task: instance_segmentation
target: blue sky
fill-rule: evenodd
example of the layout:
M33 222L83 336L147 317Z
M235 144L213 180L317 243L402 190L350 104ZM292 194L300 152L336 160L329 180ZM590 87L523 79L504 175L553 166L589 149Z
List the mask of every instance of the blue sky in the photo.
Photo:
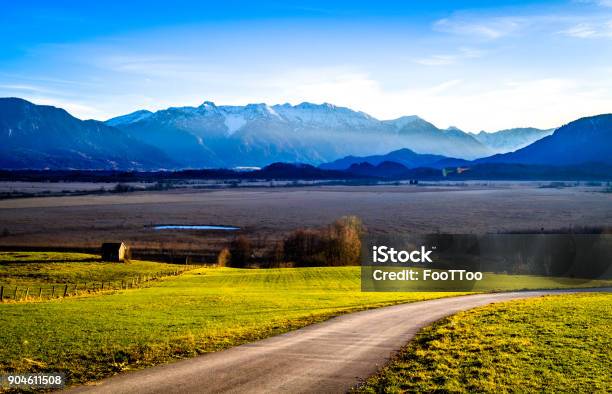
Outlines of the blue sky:
M84 1L42 1L4 2L0 16L0 96L19 96L37 103L61 106L80 118L104 119L143 108L153 110L171 106L198 105L207 99L219 104L327 102L361 110L383 120L415 113L443 128L453 125L468 131L491 130L521 126L554 127L582 116L612 112L612 0L536 1L529 2L491 1L311 1L307 2L271 1L85 2Z

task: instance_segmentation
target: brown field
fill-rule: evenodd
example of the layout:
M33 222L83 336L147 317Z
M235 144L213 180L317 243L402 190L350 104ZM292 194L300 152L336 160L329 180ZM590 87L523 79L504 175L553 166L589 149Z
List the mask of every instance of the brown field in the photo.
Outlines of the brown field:
M536 184L497 183L492 185L432 186L320 186L311 187L204 190L183 189L160 192L139 192L123 194L13 199L0 201L0 246L97 247L104 241L121 240L129 242L135 249L152 250L187 250L211 253L219 251L235 233L192 231L157 231L150 228L151 224L193 224L228 225L240 227L242 233L264 244L280 238L297 227L324 225L343 215L358 215L370 233L393 233L402 232L421 233L436 232L473 233L531 229L555 229L579 226L612 226L612 194L585 187L541 188Z
M89 182L24 182L0 181L0 193L20 192L23 193L46 193L70 192L81 191L83 192L105 190L111 190L117 186L118 182L101 182L97 183ZM145 188L148 184L137 182L122 183L126 185L137 188Z

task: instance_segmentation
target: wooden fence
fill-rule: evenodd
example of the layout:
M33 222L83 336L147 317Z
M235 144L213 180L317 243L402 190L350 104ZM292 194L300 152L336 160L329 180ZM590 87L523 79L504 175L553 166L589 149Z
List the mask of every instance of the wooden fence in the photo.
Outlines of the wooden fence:
M40 284L30 285L4 285L0 284L0 302L34 301L39 300L46 300L94 293L106 291L112 291L125 290L142 287L149 282L163 279L168 277L177 276L194 268L193 266L184 266L174 271L165 271L143 275L136 276L113 281L98 281L75 283Z

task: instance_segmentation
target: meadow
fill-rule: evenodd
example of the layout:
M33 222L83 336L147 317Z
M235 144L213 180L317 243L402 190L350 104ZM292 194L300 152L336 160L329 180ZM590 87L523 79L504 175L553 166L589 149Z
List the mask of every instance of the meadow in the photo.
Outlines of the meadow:
M0 304L0 371L66 371L71 382L84 382L134 368L139 368L221 349L288 331L343 313L369 308L452 295L451 293L360 293L359 272L357 267L251 270L203 268L157 282L149 287L81 297L72 297L42 302Z
M542 297L495 304L459 313L443 320L421 331L387 366L354 391L365 393L396 393L409 392L420 393L443 392L463 393L482 392L488 393L511 392L608 392L612 386L610 367L612 363L612 337L609 330L612 325L612 293L584 293Z
M460 293L396 292L381 293L360 291L360 267L330 267L322 268L248 269L220 268L200 268L186 272L179 276L156 280L146 287L36 302L0 303L0 371L65 371L72 383L86 382L127 370L136 369L226 348L288 331L341 314L370 308L456 295ZM543 282L537 277L500 277L496 282L509 288L542 288ZM91 264L106 264L85 262L67 269L77 276L92 271ZM38 264L73 264L69 255L63 262L52 261ZM563 284L556 283L556 287L571 287L573 283ZM135 266L149 267L147 263L142 262Z

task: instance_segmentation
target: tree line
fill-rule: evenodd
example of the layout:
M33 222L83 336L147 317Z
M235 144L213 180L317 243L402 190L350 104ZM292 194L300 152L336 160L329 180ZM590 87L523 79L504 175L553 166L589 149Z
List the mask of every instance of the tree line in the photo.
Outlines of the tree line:
M292 232L282 240L277 242L261 256L256 256L255 249L252 241L244 236L237 236L219 253L217 261L219 266L228 266L238 268L256 266L272 268L288 264L300 267L359 265L361 252L361 236L363 232L363 226L361 220L355 216L345 216L324 227L312 228L301 228Z

